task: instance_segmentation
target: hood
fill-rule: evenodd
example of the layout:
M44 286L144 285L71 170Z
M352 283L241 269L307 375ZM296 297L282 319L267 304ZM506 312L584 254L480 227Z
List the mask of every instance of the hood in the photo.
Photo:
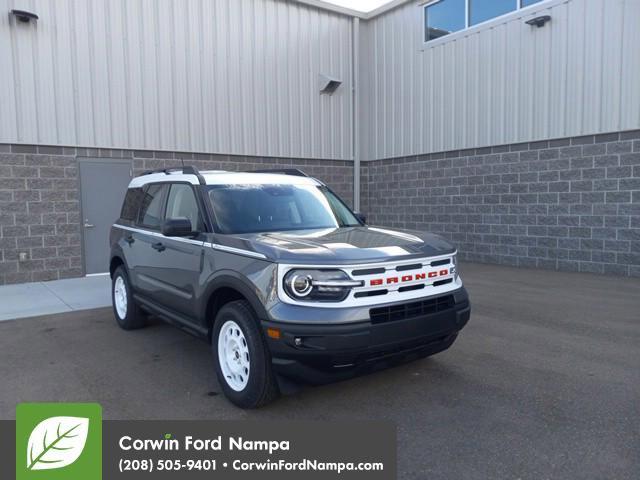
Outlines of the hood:
M455 251L454 246L440 236L429 233L369 226L332 229L245 234L226 236L226 242L219 238L220 243L261 253L271 260L283 263L326 264L339 264L370 263L422 257L428 257L449 254Z

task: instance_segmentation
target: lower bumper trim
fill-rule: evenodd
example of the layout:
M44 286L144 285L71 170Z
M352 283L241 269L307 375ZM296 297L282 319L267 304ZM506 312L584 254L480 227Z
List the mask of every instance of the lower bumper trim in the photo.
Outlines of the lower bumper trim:
M319 325L315 324L285 324L273 322L263 322L264 328L276 328L281 331L280 339L266 338L272 356L274 369L280 374L309 383L322 383L359 374L365 371L375 369L380 365L402 362L408 359L425 357L445 350L451 346L457 337L458 333L466 324L470 317L470 305L465 294L464 299L445 311L382 323L362 322L354 324Z
M276 373L301 383L317 385L338 381L370 373L395 366L439 353L449 348L457 338L457 332L449 335L435 339L422 345L386 353L366 358L362 362L334 365L322 367L312 364L290 359L273 358L273 366Z

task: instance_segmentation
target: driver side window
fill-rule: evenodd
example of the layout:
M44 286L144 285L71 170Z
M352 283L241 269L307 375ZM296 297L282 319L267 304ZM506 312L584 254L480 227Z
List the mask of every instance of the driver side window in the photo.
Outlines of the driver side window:
M191 222L192 228L196 231L204 231L204 226L195 193L191 185L187 184L171 184L166 208L165 219L174 218L188 218Z

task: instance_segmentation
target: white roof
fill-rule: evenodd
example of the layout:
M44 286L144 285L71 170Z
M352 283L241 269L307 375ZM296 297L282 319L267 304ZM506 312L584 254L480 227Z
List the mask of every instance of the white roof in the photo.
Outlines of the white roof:
M270 184L287 185L320 185L321 183L315 178L292 175L269 173L258 173L215 171L200 171L207 185L266 185ZM167 173L156 173L144 175L135 178L129 183L129 188L134 188L141 187L149 183L162 182L188 182L198 186L199 180L194 174L184 174L179 171Z

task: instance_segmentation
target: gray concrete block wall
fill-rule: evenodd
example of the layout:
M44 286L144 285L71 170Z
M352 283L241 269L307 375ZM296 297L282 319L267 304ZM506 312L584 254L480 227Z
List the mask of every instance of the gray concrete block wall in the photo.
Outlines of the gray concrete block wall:
M458 246L461 258L468 260L517 266L623 275L640 276L640 130L608 134L493 147L367 162L363 167L363 208L371 224L432 231L448 238Z
M366 162L361 167L361 210L368 215L369 223L437 232L457 243L462 259L519 266L623 275L640 276L640 131L633 131L450 152ZM300 168L324 181L344 199L351 204L353 174L351 161L241 157L190 153L113 150L23 145L0 145L0 284L73 277L83 275L77 164L77 157L106 158L130 158L136 175L145 170L180 165L181 159L202 169L244 170L263 168ZM20 261L20 253L26 253L26 259Z
M201 169L246 170L265 168L299 168L324 181L351 204L353 175L352 161L243 157L172 152L135 151L0 144L0 285L5 284L50 280L82 276L84 272L81 231L78 168L78 157L103 158L130 158L136 175L150 169L165 168L180 165L182 160Z
M60 148L57 155L30 153L0 153L0 284L50 280L78 276L82 274L80 219L77 178L77 163L75 157L66 155ZM26 150L24 146L17 150Z

